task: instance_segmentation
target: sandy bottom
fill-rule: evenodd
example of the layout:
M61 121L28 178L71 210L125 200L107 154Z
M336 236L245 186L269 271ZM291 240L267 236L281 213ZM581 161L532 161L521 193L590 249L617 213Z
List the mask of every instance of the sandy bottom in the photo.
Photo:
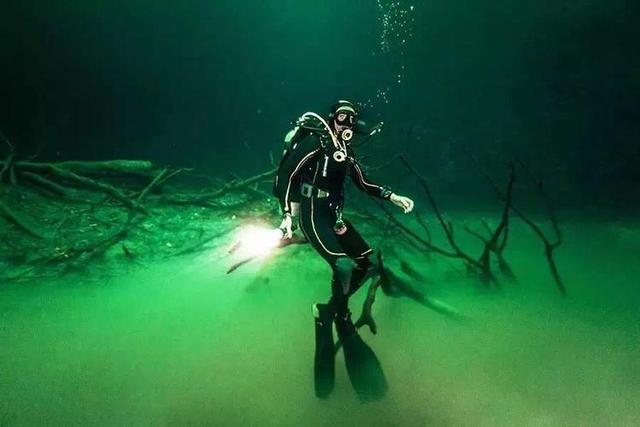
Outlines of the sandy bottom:
M565 228L567 240L558 252L558 262L571 296L563 299L554 288L539 244L525 229L514 229L513 240L520 242L506 253L520 280L499 292L486 290L460 272L461 266L398 251L425 275L424 290L458 308L465 318L451 321L407 299L379 295L374 311L380 329L378 335L361 332L381 360L390 388L384 400L362 404L349 383L341 351L337 357L336 389L324 402L314 397L312 377L313 341L312 303L327 299L329 270L308 247L290 247L271 259L251 263L226 276L229 263L222 250L148 266L130 266L111 277L100 278L93 274L57 282L4 286L0 291L0 425L16 426L55 425L436 425L503 426L608 425L625 426L640 425L640 230L634 224L573 222ZM362 292L350 306L359 315Z

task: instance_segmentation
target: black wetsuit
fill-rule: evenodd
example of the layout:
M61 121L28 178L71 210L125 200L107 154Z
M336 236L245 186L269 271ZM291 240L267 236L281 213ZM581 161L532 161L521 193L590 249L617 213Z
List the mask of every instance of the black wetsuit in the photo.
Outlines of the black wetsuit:
M344 181L348 174L359 189L374 197L388 199L391 193L389 189L371 182L366 176L354 156L352 149L347 146L347 159L341 162L336 161L333 156L336 151L328 133L299 128L283 155L274 184L274 194L279 200L283 213L291 212L291 203L300 202L299 224L305 236L317 252L329 263L333 270L332 295L338 311L346 310L347 298L361 286L368 269L371 265L369 258L372 249L349 221L343 220L347 231L340 235L335 230L336 222L341 215L344 198ZM339 274L344 274L345 260L349 260L348 283L341 279Z

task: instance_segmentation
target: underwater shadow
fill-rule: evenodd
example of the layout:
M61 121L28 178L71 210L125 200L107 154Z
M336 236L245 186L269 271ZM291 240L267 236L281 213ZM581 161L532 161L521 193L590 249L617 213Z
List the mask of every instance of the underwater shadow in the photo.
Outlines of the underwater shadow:
M360 400L365 401L376 401L381 399L387 394L388 388L388 383L380 362L374 351L364 341L360 336L349 317L348 319L336 319L336 327L343 351L348 376L353 387Z

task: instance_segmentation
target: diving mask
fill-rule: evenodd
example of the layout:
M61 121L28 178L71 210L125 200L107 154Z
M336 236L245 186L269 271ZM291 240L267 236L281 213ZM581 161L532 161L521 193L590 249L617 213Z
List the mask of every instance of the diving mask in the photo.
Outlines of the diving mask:
M355 113L350 109L344 107L337 110L334 119L335 123L339 130L340 138L344 141L349 141L353 136L353 129L357 123L357 118Z

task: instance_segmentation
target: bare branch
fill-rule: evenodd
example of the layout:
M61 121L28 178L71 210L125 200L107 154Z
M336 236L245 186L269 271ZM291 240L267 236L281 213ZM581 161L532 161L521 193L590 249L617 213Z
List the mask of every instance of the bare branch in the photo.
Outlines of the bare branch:
M403 155L400 159L408 170L418 179L431 206L444 232L450 246L454 252L453 256L455 257L462 258L469 265L483 272L484 276L492 282L497 283L496 279L491 272L492 271L486 269L484 265L473 258L460 249L454 237L454 229L451 222L445 220L437 204L430 188L425 178L420 175L409 163Z
M214 191L193 195L175 195L159 196L153 197L154 200L158 200L165 203L174 204L205 204L228 193L228 192L244 188L262 180L268 177L272 177L276 173L276 169L273 169L243 180L234 180L229 182L219 189Z
M22 230L33 237L44 240L45 239L44 235L39 232L29 225L21 218L10 209L2 202L0 200L0 216L3 216L6 220L15 225Z
M431 234L427 223L422 217L417 209L413 209L417 220L425 232L427 241L431 244Z
M566 288L559 274L552 251L562 243L562 237L556 217L551 205L543 190L542 182L534 180L537 184L538 190L545 201L547 208L556 236L556 242L551 242L539 226L514 205L510 203L512 211L540 238L544 245L546 258L557 288L563 295L567 294ZM498 198L506 202L508 195L502 192L490 175L480 166L476 158L468 152L471 159L494 190ZM500 246L503 248L506 243L506 234ZM524 168L526 172L529 169ZM531 178L533 175L529 173Z

